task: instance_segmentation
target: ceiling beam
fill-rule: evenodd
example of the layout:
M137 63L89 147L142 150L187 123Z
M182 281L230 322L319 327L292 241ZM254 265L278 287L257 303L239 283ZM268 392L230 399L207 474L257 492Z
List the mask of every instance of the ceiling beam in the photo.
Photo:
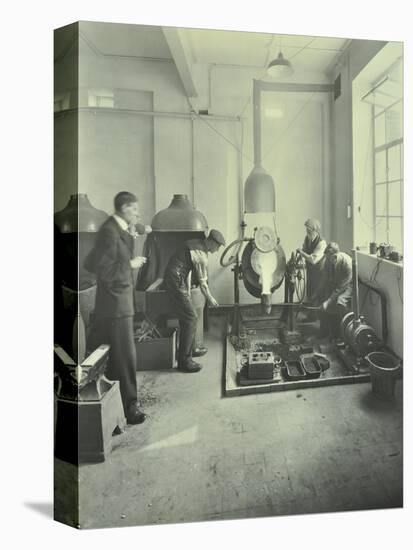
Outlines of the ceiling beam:
M186 93L188 97L197 97L198 93L193 79L191 70L192 66L192 60L184 37L181 30L177 28L167 27L162 27L163 32L173 58Z

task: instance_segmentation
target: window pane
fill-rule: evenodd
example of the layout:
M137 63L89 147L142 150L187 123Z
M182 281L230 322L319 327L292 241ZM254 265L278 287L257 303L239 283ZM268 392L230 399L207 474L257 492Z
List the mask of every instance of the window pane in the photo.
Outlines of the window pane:
M390 244L396 248L400 253L402 250L402 218L389 218L389 238Z
M401 169L400 171L401 166L400 151L400 145L395 146L388 149L388 177L390 181L400 179L401 175Z
M386 219L388 218L383 217L379 217L377 218L376 219L376 229L375 227L376 235L376 241L378 244L385 243L387 242L387 238Z
M381 216L386 215L386 184L376 185L376 216Z
M390 194L388 195L389 207L388 214L394 216L398 216L402 215L401 204L401 198L400 181L396 182L389 184L388 192Z
M385 143L385 113L384 113L376 117L375 120L374 124L375 128L375 147L379 147Z
M99 107L112 108L114 107L114 98L112 97L106 97L102 96L102 97L97 96L97 100L98 104Z
M386 151L381 151L381 152L375 154L375 179L376 183L383 182L387 181L386 174Z
M386 124L385 122L386 130L386 144L394 140L401 138L403 129L402 126L403 122L402 113L402 102L398 102L393 108L388 110L385 115L386 119Z

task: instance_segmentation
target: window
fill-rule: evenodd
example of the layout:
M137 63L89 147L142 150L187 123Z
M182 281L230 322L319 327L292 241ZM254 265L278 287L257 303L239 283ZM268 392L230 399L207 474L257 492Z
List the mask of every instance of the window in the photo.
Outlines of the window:
M402 251L403 247L403 105L402 62L400 58L388 71L386 77L379 82L363 99L372 103L374 145L373 152L374 157L373 176L374 232L374 239L378 244L385 243L393 245L397 250Z
M113 90L100 89L98 90L94 89L90 89L88 92L88 107L107 108L114 108L114 95Z

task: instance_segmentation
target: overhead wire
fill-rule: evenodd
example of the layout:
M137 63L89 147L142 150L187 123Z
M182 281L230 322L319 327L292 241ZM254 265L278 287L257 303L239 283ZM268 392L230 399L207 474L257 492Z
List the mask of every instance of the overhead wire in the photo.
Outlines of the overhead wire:
M285 138L285 137L287 133L292 127L295 122L312 100L317 92L313 92L310 98L308 99L290 122L286 128L274 139L273 144L269 147L267 151L263 156L263 160L266 160L265 159L278 143L281 138Z
M191 113L200 120L207 126L224 140L232 147L246 160L250 162L254 161L245 154L245 153L208 121L197 113L188 96L186 98L191 110ZM286 129L274 140L274 144L270 147L263 157L264 160L271 151L277 142L281 137L285 137L285 135L300 115L301 113L313 98L315 94L315 91L308 101L304 105L297 114ZM251 101L254 93L252 91L241 111L236 117L240 120ZM316 40L316 38L312 38L308 43L297 51L290 59L294 58ZM268 51L267 56L267 61L270 54L270 49L275 39L275 35L273 35L267 47ZM266 76L268 62L266 62L262 75L257 80L261 80ZM280 49L281 47L281 42L282 38L280 38Z
M266 62L263 71L262 76L259 77L258 80L262 80L267 74L267 69L269 62L270 53L270 49L273 44L276 35L273 35L272 39L266 47L268 49ZM308 47L316 40L316 38L312 38L309 43L301 48L288 59L290 60L295 57ZM242 117L244 113L251 101L253 96L252 91L238 116ZM282 38L280 38L280 44L279 48L281 49L281 42Z
M309 43L304 46L297 52L291 56L289 58L290 61L299 54L305 49L309 47L316 39L316 37L315 37L311 39Z
M369 282L378 285L377 277L383 260L379 259L378 258L377 263L373 269L372 270L369 277ZM377 298L377 301L374 301L371 294L371 289L367 287L366 293L364 297L363 302L360 309L363 310L365 304L368 296L369 297L370 305L375 306L379 303L379 298Z
M254 161L247 155L245 155L241 148L240 148L229 139L214 126L208 121L207 121L205 117L196 112L196 111L189 98L190 97L186 97L192 115L202 122L225 141L239 153L241 157L250 162ZM237 116L236 118L241 123L241 117Z

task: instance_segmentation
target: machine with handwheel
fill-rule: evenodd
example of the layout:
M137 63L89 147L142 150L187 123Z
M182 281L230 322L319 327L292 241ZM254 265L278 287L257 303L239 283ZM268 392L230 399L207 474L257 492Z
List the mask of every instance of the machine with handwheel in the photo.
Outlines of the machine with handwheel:
M230 243L221 256L220 262L223 267L233 266L232 270L234 274L234 310L231 326L231 334L235 337L239 338L243 331L240 304L240 294L239 281L242 280L247 291L255 298L260 298L262 312L269 320L273 309L272 294L285 282L285 302L276 305L285 306L281 319L284 323L286 332L295 332L295 325L296 307L302 305L305 295L305 263L299 254L293 252L288 263L275 227L264 226L256 227L252 237L245 237L246 224L242 221L240 238ZM296 296L298 301L294 301Z

